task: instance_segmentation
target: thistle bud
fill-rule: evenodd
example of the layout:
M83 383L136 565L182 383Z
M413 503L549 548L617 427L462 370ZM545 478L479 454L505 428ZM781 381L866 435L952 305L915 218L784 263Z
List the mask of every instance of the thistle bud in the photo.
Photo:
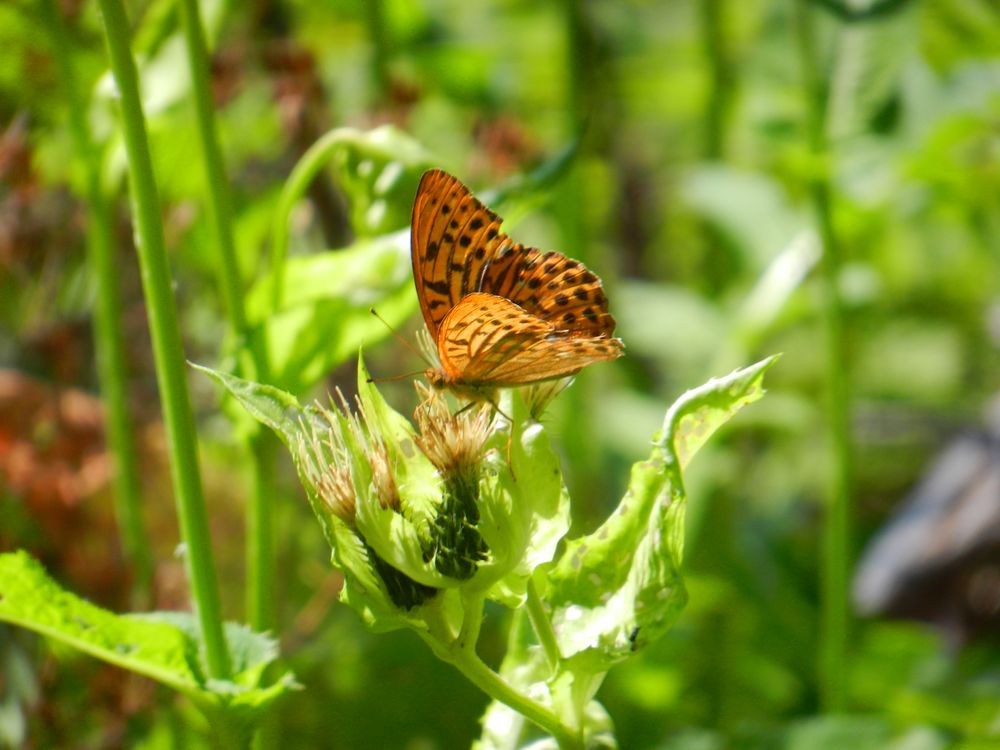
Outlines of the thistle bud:
M292 446L302 478L307 486L331 513L350 526L354 525L357 501L348 451L343 439L337 417L327 409L317 407L311 420L302 419L298 439Z
M350 410L342 394L337 391L337 403L332 402L329 408L315 404L300 421L300 429L293 449L302 479L312 499L345 524L356 539L356 543L342 546L355 551L353 563L355 567L360 565L376 575L393 605L403 610L409 610L427 601L438 593L438 589L415 581L389 563L372 546L357 525L358 503L375 500L382 509L400 510L400 499L387 446L383 440L374 439L362 423L365 417ZM355 483L357 470L361 465L370 468L370 486L366 477L359 477L361 485L369 485L373 491L370 498L363 492L360 498Z
M480 481L485 447L492 421L490 405L485 404L451 415L444 397L417 384L417 391L424 399L415 414L419 429L417 445L437 469L443 479L443 492L424 552L425 560L434 562L436 569L443 574L459 580L467 580L475 574L480 563L487 559L489 548L476 526L480 521Z

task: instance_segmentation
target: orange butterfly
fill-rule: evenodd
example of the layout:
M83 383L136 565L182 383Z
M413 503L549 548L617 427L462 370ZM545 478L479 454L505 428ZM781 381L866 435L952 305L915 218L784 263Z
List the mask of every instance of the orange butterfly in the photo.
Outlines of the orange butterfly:
M516 386L573 375L591 363L615 359L623 354L624 342L611 336L615 326L600 279L580 263L556 252L544 252L517 244L500 231L501 218L477 200L458 179L436 168L422 175L413 207L411 230L411 256L416 291L427 328L436 345L441 366L425 373L431 385L474 397L485 388Z

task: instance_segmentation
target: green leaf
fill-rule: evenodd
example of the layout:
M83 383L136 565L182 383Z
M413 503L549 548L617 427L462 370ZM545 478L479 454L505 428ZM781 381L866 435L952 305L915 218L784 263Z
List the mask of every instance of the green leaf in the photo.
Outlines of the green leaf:
M270 638L237 625L227 626L235 674L231 680L209 680L202 665L194 620L189 614L166 612L126 615L119 615L92 604L63 589L48 576L40 564L24 551L0 555L0 619L47 636L102 660L156 680L192 698L207 712L223 715L248 729L277 698L294 687L294 681L288 672L270 686L262 683L264 669L277 657L277 647Z
M303 410L294 396L278 388L247 380L192 363L193 368L207 375L225 388L250 415L273 430L286 446L294 444L295 440L303 436L302 427L299 420L303 414Z
M279 654L277 643L267 635L254 631L246 625L231 622L224 624L234 673L239 674L262 665L266 665L278 658ZM180 630L193 640L197 640L197 624L191 613L176 611L158 611L149 613L131 614L130 617L148 621L165 623Z
M284 265L282 307L273 314L269 308L274 278L268 273L251 290L248 301L248 314L257 334L264 336L272 367L274 384L295 394L303 394L320 381L331 369L353 356L363 344L379 341L389 335L389 329L369 312L374 306L382 318L393 328L401 326L416 310L416 298L411 281L408 232L397 233L359 242L346 249L292 258Z
M759 399L764 393L762 382L764 374L777 360L779 355L774 355L755 364L722 377L710 379L707 383L682 395L672 406L665 417L664 434L656 441L660 447L669 450L671 445L683 471L697 451L711 436L720 427L745 406Z
M334 165L337 175L337 183L348 196L351 208L351 226L359 237L371 237L409 225L411 207L419 179L423 172L434 164L434 158L419 142L403 131L390 125L385 125L369 131L342 129Z
M492 561L482 566L480 582L490 585L489 597L513 607L523 604L527 582L537 567L550 562L560 541L569 529L571 518L570 498L564 484L559 459L542 424L531 419L530 410L517 390L509 389L501 395L501 410L514 419L514 433L510 443L510 472L501 463L501 456L505 461L511 426L496 431L491 440L493 463L499 483L484 482L481 497L482 522L479 527L492 551Z
M481 202L504 215L504 225L507 230L522 217L530 213L549 200L553 186L565 178L576 161L579 151L579 139L575 139L529 171L515 174L496 187L484 189L476 193Z
M775 356L685 393L668 411L649 458L633 466L628 491L610 518L593 534L570 542L560 560L549 570L540 575L563 657L570 660L570 670L591 674L602 673L640 647L660 637L669 628L687 600L680 569L683 550L685 495L681 471L713 432L737 411L762 395L762 376L775 360Z
M937 750L947 746L942 737L918 728L911 729L902 736L897 736L892 727L883 718L875 716L826 716L801 720L795 723L788 729L783 746L786 750L837 750L850 747L854 750L903 750L909 748L913 750Z
M101 659L154 679L176 690L194 696L204 687L206 679L198 659L196 644L176 626L135 617L116 615L81 599L59 587L45 572L41 565L24 551L0 555L0 619L53 638Z
M617 300L615 315L619 322L620 333L627 342L630 355L637 354L676 368L676 363L707 362L718 350L719 343L726 336L728 319L719 308L704 296L684 287L646 281L630 280L619 283L621 300ZM684 325L677 327L670 337L663 337L662 324L663 320L684 320ZM648 445L648 437L640 435L643 444Z

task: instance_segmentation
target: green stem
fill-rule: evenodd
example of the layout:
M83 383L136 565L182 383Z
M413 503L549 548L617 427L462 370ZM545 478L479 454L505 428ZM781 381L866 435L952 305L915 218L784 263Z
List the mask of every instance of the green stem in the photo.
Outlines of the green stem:
M166 256L160 207L149 151L135 65L129 45L129 28L122 0L99 0L111 65L120 98L121 119L127 157L136 233L136 240L168 445L171 457L171 471L181 530L186 547L187 568L209 672L214 678L229 678L231 667L222 625L220 605L197 454L197 439L185 378L184 357L172 291L171 278Z
M527 586L527 611L534 630L545 653L547 661L552 672L557 669L561 656L556 636L550 620L544 608L533 579L529 578Z
M276 621L276 609L274 576L277 569L273 515L273 504L275 491L272 479L271 462L273 455L268 435L258 430L250 441L252 482L252 491L247 519L247 530L248 544L246 552L247 578L247 616L252 627L259 631L272 630Z
M457 668L463 675L493 699L506 705L519 713L555 738L561 750L583 750L583 743L579 733L566 726L552 710L518 691L484 663L477 655L474 645L452 636L450 629L441 618L432 616L428 620L429 631L420 630L416 631L438 657Z
M180 0L180 14L186 43L199 136L208 185L207 200L208 217L215 236L220 261L216 263L217 280L223 296L232 327L238 335L246 331L246 317L243 302L244 292L239 273L233 236L230 192L220 145L210 87L208 51L197 0Z
M477 644L483 618L485 598L480 592L472 592L470 595L463 594L463 602L464 616L461 631L458 637L457 641L460 648L475 650Z
M283 294L285 265L288 249L290 215L296 203L305 193L314 179L330 157L341 147L358 141L360 134L355 128L339 128L326 133L309 148L296 165L284 184L276 210L272 229L270 267L272 278L272 312L280 310Z
M85 170L85 198L88 208L88 262L96 284L96 306L94 312L94 331L99 379L106 410L106 431L115 466L113 482L116 514L124 550L135 571L135 592L138 605L145 606L149 601L153 565L149 542L143 526L135 444L127 406L127 375L124 352L124 336L120 325L122 304L115 258L115 245L111 219L111 208L101 187L101 151L95 144L86 119L86 108L77 88L72 62L72 46L62 18L54 0L46 0L42 5L45 26L48 30L62 90L67 102L71 137Z
M375 86L380 96L385 97L390 89L390 80L388 64L389 54L389 46L384 16L382 0L366 0L365 5L367 22L372 54L372 72Z
M429 634L421 633L422 637L426 640L438 656L458 669L462 674L491 698L506 705L519 713L556 739L561 750L583 750L582 740L571 729L564 725L557 715L546 707L519 692L481 661L474 651L467 649L442 647L441 641Z
M849 420L849 393L843 319L843 306L838 287L841 251L833 220L831 188L824 168L822 173L812 176L809 186L823 249L821 267L824 302L823 308L826 344L827 430L832 462L823 545L822 621L820 653L821 701L827 712L843 711L846 704L846 666L849 629L848 593L850 523L851 447ZM816 42L808 0L795 0L799 53L809 104L809 146L817 164L826 157L828 149L824 123L825 103L824 86L814 59Z
M569 125L572 133L579 134L589 125L590 118L594 116L592 105L599 93L593 89L591 71L597 61L593 35L586 16L586 11L581 0L563 0L564 26L567 36L567 50L568 93L566 110L570 119Z
M705 136L706 140L705 153L709 160L718 160L723 156L725 132L730 107L732 84L732 69L727 51L724 7L726 0L702 0L699 4L701 10L703 41L711 79L708 89Z
M515 710L555 738L561 750L582 750L583 745L582 739L562 722L555 713L516 690L499 675L488 667L473 653L463 650L456 653L450 661L463 675L492 698Z
M259 380L267 380L269 367L262 337L251 335L244 305L244 286L239 273L232 223L231 198L211 94L209 55L197 0L181 0L181 16L186 42L199 135L207 182L207 211L218 249L216 266L217 282L223 296L238 351L250 353L251 362L242 364L247 376ZM273 629L275 620L274 573L276 569L274 535L272 516L273 488L270 478L270 458L269 443L261 430L249 439L252 486L247 523L247 618L253 628L260 631Z

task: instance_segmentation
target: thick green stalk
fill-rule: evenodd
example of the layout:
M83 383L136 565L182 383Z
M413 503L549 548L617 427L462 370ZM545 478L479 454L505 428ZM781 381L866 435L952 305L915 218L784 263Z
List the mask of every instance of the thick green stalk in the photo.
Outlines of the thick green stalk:
M821 267L824 298L823 305L826 346L827 429L832 469L828 490L827 511L823 534L823 565L820 661L821 700L824 709L829 712L843 711L846 703L846 666L849 629L848 596L849 553L850 545L849 497L851 480L851 449L849 419L849 394L843 320L843 306L838 287L841 251L832 216L831 190L825 167L810 178L810 191L823 248ZM826 161L828 146L825 129L825 98L824 87L814 58L816 42L808 0L796 0L795 19L799 52L808 102L808 130L809 144L816 166Z
M595 111L594 103L599 100L602 91L599 82L594 80L594 71L600 64L596 41L586 13L585 4L580 0L563 0L564 26L566 34L567 54L566 62L568 87L566 106L571 131L574 135L582 133L585 129L594 130L592 119L600 116L600 112ZM595 140L593 133L589 133L591 141Z
M134 567L136 603L144 606L149 600L152 574L152 558L142 519L135 444L127 406L127 376L124 352L124 338L121 326L121 296L115 259L115 245L111 219L111 208L101 187L101 152L95 144L87 122L85 104L77 88L72 62L72 48L66 28L54 0L45 0L41 6L52 46L60 82L67 104L71 137L85 172L85 198L88 209L87 239L89 264L95 283L94 333L97 352L98 373L106 412L105 422L108 442L114 462L113 488L117 520L125 554Z
M129 45L129 28L122 0L99 0L111 64L120 99L121 119L127 157L138 253L171 463L171 471L181 530L186 547L187 568L209 672L215 678L227 678L232 670L223 630L218 591L197 454L197 440L185 376L185 359L182 347L165 248L159 200L150 157L135 65Z
M485 596L478 592L465 592L463 596L463 607L465 612L461 629L457 639L462 648L476 649L482 624L485 601Z
M431 623L431 632L417 631L438 657L454 666L469 680L493 699L513 709L557 740L560 750L583 750L583 743L578 734L565 725L552 710L518 691L484 663L475 652L474 645L451 639L447 634L447 628L439 624Z
M186 42L199 135L207 182L207 211L217 246L216 274L229 317L230 327L239 351L249 352L251 361L242 363L246 377L264 381L268 378L268 365L262 339L250 334L244 304L244 287L238 267L232 223L231 198L211 94L209 55L197 0L181 0L181 18ZM248 509L247 532L247 617L251 626L259 631L273 629L275 619L274 572L276 568L271 504L274 496L269 470L271 454L268 447L271 443L259 430L249 441L252 489Z

